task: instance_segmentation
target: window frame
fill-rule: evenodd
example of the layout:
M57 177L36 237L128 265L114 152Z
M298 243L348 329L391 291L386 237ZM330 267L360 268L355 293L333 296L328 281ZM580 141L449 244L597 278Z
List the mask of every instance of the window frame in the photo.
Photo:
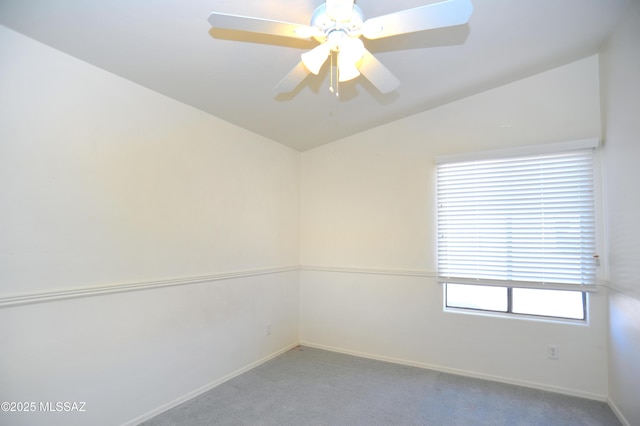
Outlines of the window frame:
M445 311L502 316L512 318L530 318L535 319L579 323L589 323L589 299L588 294L597 292L597 281L599 262L598 250L600 238L598 214L601 194L598 190L599 186L599 168L596 162L596 155L599 144L599 139L587 139L576 141L523 147L501 150L440 156L436 158L436 164L462 162L542 155L575 151L589 149L593 150L591 174L593 189L593 195L594 247L594 257L596 261L596 270L593 283L589 284L548 284L543 282L501 281L465 279L461 280L453 277L443 277L440 273L440 266L438 260L438 280L443 286L443 306ZM560 290L580 292L582 304L582 318L567 317L538 314L513 312L513 288L549 290ZM457 284L501 287L507 289L507 307L506 311L453 305L448 302L447 296L449 284ZM437 235L436 254L440 249L440 234L439 223L440 209L437 201L436 206L436 225ZM436 178L436 198L439 199L438 180Z
M522 313L513 311L513 289L518 288L531 289L531 287L501 286L494 286L500 288L506 288L507 292L507 310L496 310L470 307L451 305L448 304L447 293L449 289L448 284L458 284L454 282L443 283L443 303L445 312L461 312L512 317L528 318L572 322L584 323L588 322L588 292L577 290L565 290L541 289L539 290L558 291L573 291L581 293L582 303L582 318L577 318L546 315L542 314Z

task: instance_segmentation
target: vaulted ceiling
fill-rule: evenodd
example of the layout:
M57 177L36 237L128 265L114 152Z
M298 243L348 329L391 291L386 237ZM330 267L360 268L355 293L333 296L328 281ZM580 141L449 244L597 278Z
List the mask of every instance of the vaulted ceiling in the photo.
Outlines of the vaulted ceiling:
M323 0L189 0L0 0L0 24L96 66L266 137L302 151L597 53L624 13L631 0L473 0L474 11L468 24L364 42L366 46L401 82L401 86L391 93L381 94L363 77L340 84L338 97L329 91L330 66L326 65L318 76L310 75L292 93L278 94L272 89L300 60L300 54L316 46L317 42L226 30L212 30L206 19L212 11L308 24L312 13ZM431 3L438 0L358 0L365 19Z

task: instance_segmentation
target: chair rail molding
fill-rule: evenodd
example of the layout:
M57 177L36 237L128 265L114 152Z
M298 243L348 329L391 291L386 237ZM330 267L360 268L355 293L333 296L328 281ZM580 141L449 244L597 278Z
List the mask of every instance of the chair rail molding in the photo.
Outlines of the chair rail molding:
M289 266L248 270L229 272L209 275L186 277L163 280L117 284L110 284L63 289L49 290L13 295L0 295L0 308L70 299L136 291L156 289L175 286L182 286L249 277L282 273L294 271L299 271L299 266Z

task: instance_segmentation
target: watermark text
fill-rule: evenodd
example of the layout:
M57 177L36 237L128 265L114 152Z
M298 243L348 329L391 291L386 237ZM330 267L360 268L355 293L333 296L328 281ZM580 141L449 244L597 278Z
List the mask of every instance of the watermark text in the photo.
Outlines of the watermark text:
M0 403L0 410L3 412L86 412L86 402L66 401L49 401L45 402L23 401L5 401Z

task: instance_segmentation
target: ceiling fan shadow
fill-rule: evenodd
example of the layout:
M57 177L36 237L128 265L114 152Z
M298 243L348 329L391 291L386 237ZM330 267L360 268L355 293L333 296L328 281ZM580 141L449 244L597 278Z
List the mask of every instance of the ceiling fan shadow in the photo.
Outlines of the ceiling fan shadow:
M291 91L278 93L273 99L280 102L292 101L305 87L309 89L316 94L320 93L321 90L329 90L325 85L325 81L328 75L329 71L328 67L322 67L317 76L310 73Z
M383 93L372 83L363 76L357 79L337 84L334 82L335 91L337 88L337 94L336 98L341 102L348 102L358 97L360 93L358 89L360 87L366 91L377 103L383 106L391 104L399 98L399 94L395 91ZM273 99L280 102L292 101L305 88L309 89L317 95L323 91L330 92L329 73L332 67L324 65L318 75L308 74L292 91L288 92L278 93Z
M245 42L258 44L273 45L303 49L310 49L316 46L318 42L315 42L310 39L300 39L260 33L256 33L247 31L216 28L210 28L209 33L212 38L224 40Z
M368 49L373 53L379 53L391 51L419 49L450 46L460 45L464 44L470 33L470 29L468 24L432 29L373 40L365 40Z
M399 97L399 93L395 90L391 92L385 93L380 92L377 87L373 85L370 81L365 78L360 78L358 82L364 90L368 93L370 97L374 99L378 104L383 106L393 104Z
M338 94L337 98L339 102L348 102L358 98L360 95L360 89L362 89L381 106L392 104L400 97L397 91L385 93L380 92L377 87L363 76L359 78L338 84ZM320 90L328 90L328 87L319 87Z

